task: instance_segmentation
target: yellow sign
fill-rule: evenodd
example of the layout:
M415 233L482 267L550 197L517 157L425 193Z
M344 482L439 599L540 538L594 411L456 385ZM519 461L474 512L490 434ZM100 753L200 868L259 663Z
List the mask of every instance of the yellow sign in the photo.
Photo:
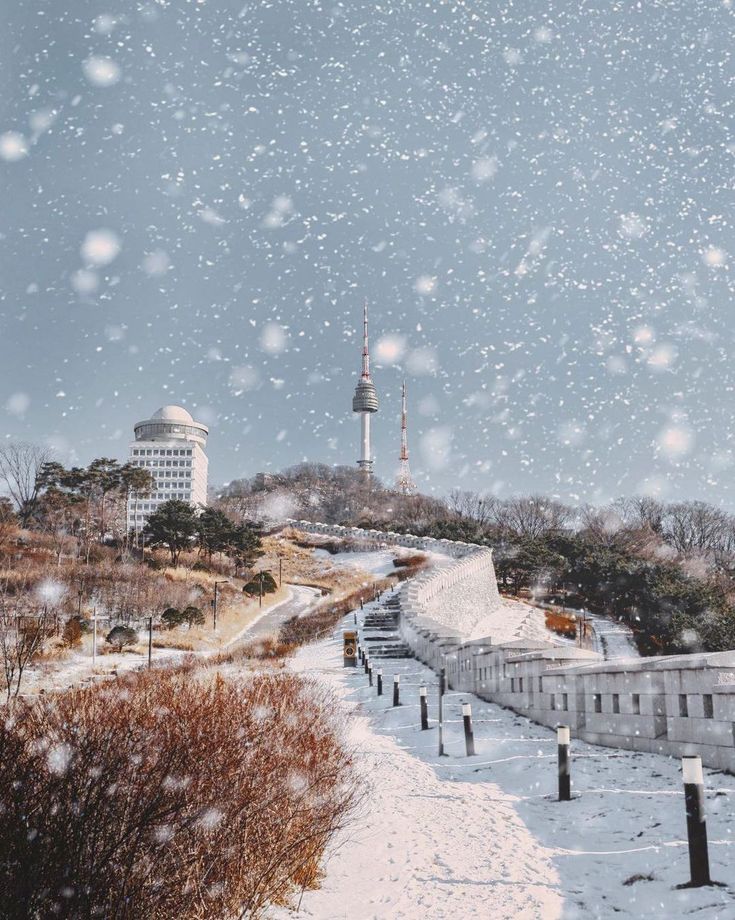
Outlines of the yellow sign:
M357 646L358 636L356 631L343 631L343 646L344 666L357 666Z

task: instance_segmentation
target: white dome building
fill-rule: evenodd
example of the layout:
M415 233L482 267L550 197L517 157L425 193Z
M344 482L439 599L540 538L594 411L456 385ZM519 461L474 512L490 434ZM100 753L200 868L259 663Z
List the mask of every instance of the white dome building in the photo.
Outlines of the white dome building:
M179 499L197 506L206 505L208 461L205 451L208 434L208 427L194 420L190 413L182 407L174 405L160 407L149 419L137 423L134 427L135 441L130 444L129 461L132 465L146 468L155 479L155 485L149 494L133 493L128 502L128 528L137 532L143 527L148 516L167 500Z

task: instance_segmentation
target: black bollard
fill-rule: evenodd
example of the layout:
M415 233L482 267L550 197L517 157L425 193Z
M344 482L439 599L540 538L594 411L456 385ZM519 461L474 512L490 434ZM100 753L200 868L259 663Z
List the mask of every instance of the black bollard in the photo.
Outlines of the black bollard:
M364 664L364 670L365 674L367 674L369 669L369 659L367 653L365 653L363 658Z
M369 686L373 687L373 670L372 663L368 663L368 672Z
M400 676L395 673L393 681L393 706L396 707L400 705Z
M425 686L421 686L419 691L420 695L420 708L421 730L429 730L428 712L427 689Z
M383 675L382 669L377 669L377 695L382 697L383 691L383 686L382 673Z
M471 707L471 703L462 703L462 711L466 749L466 756L475 756L475 751L474 738L472 724Z
M438 717L438 750L439 756L444 756L443 729L443 696L445 692L446 680L446 672L445 668L441 668L439 682Z
M569 801L571 798L570 783L570 758L569 754L570 746L570 728L567 726L558 726L557 731L558 753L558 801Z
M701 758L695 755L682 757L682 762L689 852L690 872L691 876L690 887L699 887L711 884L708 850L705 809L704 783Z

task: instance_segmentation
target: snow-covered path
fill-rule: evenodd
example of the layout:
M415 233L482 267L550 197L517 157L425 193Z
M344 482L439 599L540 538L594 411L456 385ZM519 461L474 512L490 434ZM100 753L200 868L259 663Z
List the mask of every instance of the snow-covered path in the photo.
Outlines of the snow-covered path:
M357 710L351 725L350 740L357 752L359 768L370 794L351 833L329 864L326 882L321 891L305 895L301 911L306 917L370 920L374 918L465 918L477 916L532 918L542 916L551 920L561 916L562 899L558 891L558 878L544 847L539 846L513 809L512 803L493 782L455 783L411 751L390 730L395 723L413 734L417 707L409 705L384 712L391 690L389 672L386 668L386 695L379 699L362 685L367 682L354 674L344 679L337 643L322 643L302 649L293 664L297 670L318 671ZM404 694L415 700L420 683L431 680L431 673L414 661L402 665ZM497 913L489 915L483 906L491 895ZM489 878L494 880L492 893L487 890ZM503 847L491 844L502 839ZM371 698L372 706L360 702Z
M351 714L350 738L368 795L361 813L329 858L322 889L304 894L299 915L317 920L394 920L441 920L449 918L596 920L616 917L663 918L694 916L703 920L735 919L735 891L723 888L675 890L689 878L680 764L669 758L573 743L573 802L556 802L556 741L553 733L518 716L466 694L450 693L445 696L447 758L436 756L436 677L415 660L383 662L386 694L379 698L361 670L344 670L337 638L301 649L291 666L318 676L333 688ZM733 878L735 779L707 772L707 804L713 877L726 882ZM477 757L465 758L460 716L462 700L472 701ZM422 733L418 726L418 686L424 681L429 688L432 729ZM401 673L402 707L391 707L392 673ZM286 911L274 911L277 920L293 915Z
M277 633L281 624L291 617L297 615L302 616L319 598L322 592L306 585L288 585L288 594L286 598L275 604L264 608L262 613L250 622L227 643L223 648L229 648L244 640L254 639Z
M591 621L595 648L606 659L629 658L636 658L640 656L633 634L629 627L608 617L589 613L585 613L586 618Z

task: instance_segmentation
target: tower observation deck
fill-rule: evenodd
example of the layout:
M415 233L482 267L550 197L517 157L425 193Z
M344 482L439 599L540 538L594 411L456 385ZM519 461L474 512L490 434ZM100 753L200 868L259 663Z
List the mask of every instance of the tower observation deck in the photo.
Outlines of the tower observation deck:
M361 415L361 447L360 458L357 463L361 470L369 477L373 471L373 461L371 449L370 426L370 416L378 411L379 406L376 388L372 380L370 370L368 332L368 313L367 302L365 302L363 320L363 344L361 376L356 387L352 402L353 412Z

